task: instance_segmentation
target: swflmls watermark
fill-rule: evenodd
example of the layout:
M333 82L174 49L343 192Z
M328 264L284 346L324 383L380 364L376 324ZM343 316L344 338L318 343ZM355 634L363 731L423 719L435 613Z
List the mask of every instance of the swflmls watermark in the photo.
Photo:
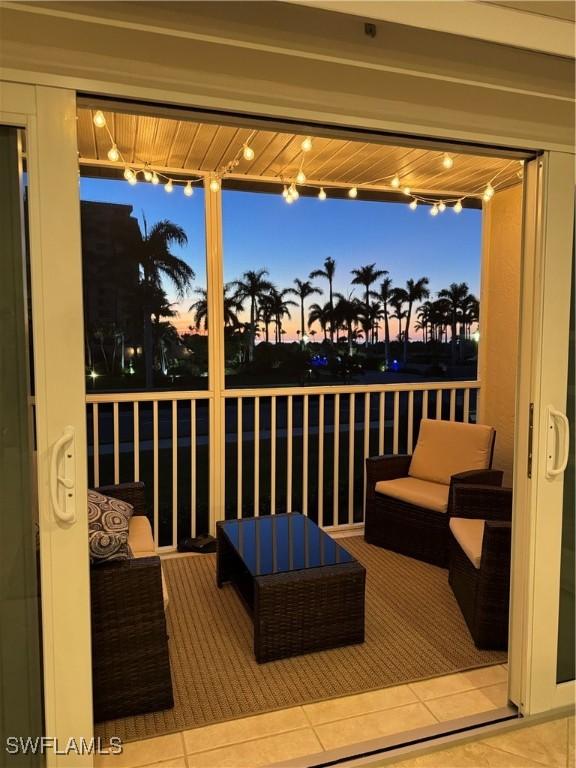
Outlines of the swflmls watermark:
M27 737L10 736L6 738L5 751L11 755L31 755L51 753L57 755L117 755L123 752L123 741L118 737L113 737L106 739L99 737L94 737L87 739L83 737L77 738L71 737L65 740L56 737L44 736Z

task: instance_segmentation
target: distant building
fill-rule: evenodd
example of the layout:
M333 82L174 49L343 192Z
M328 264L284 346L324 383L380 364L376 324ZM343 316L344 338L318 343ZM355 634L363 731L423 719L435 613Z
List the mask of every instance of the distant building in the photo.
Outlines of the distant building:
M126 339L135 342L134 334L138 332L141 325L136 302L139 274L138 264L131 254L140 237L138 221L132 214L132 206L123 204L81 201L81 219L85 326L88 334L102 328L109 332L113 328L125 334Z

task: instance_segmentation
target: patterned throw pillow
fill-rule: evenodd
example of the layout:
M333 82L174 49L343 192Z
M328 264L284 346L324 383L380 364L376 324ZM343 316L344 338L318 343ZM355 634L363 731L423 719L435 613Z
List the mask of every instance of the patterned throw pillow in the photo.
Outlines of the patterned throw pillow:
M130 519L133 513L133 507L128 503L118 499L101 494L93 490L88 490L88 512L90 557L92 562L101 561L130 559L131 554L128 544L128 528Z

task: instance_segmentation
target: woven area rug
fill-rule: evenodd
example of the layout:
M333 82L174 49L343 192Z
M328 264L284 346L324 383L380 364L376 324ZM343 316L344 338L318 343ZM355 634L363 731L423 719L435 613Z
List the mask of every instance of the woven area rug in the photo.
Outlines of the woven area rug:
M476 650L448 583L448 571L366 544L361 537L349 537L338 541L367 568L366 605L366 639L364 644L310 654L260 665L256 663L252 652L253 633L251 621L233 587L229 584L219 591L215 582L215 555L166 559L163 564L169 592L168 624L175 705L171 710L110 721L97 726L96 733L101 736L118 736L127 741L145 738L269 711L405 683L506 661L506 653Z

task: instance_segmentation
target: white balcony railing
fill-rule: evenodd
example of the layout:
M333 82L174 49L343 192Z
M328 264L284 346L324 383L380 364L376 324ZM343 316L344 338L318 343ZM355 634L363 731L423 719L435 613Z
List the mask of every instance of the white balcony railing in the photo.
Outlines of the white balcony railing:
M87 395L89 483L95 485L144 480L148 489L156 544L161 551L173 550L180 538L212 530L217 519L275 513L293 510L309 515L322 527L343 529L362 525L365 484L364 462L367 456L386 453L412 453L420 419L426 417L475 422L480 390L479 382L432 382L423 384L360 385L266 389L231 389L221 393L222 428L214 435L215 394L211 392L154 392ZM219 461L222 456L224 466L209 466Z

